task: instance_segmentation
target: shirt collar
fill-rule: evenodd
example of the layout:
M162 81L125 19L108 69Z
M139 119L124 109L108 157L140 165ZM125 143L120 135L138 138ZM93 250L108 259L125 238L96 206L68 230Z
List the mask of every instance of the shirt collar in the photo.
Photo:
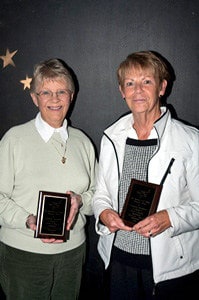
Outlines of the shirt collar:
M128 131L128 136L129 138L138 139L136 131L133 127ZM148 138L146 139L157 139L157 133L155 129L156 128L152 128L152 129Z
M132 126L128 131L128 137L130 138L137 139L137 135L136 131ZM146 139L157 139L158 137L157 133L154 127L153 127L148 138ZM162 119L160 118L164 115L165 111L164 109L161 109L161 115L159 119ZM155 121L158 122L158 121L159 120Z
M61 137L64 142L68 139L67 122L67 121L65 118L62 127L58 128L54 128L52 127L46 122L42 119L41 114L40 112L39 112L36 117L35 121L35 125L37 130L42 138L45 142L48 142L51 137L52 136L54 132L59 132Z

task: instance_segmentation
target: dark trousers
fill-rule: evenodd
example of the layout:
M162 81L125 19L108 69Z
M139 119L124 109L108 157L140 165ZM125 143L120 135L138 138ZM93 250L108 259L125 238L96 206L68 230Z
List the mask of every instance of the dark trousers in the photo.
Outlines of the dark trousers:
M181 300L198 299L199 279L199 270L184 276L161 282L155 285L153 279L152 264L151 266L143 255L143 259L139 256L132 255L132 260L129 254L121 254L120 250L116 250L114 246L110 264L106 274L107 278L106 283L107 288L106 293L106 300ZM145 263L140 262L145 259Z
M85 256L85 243L77 248L63 253L50 255L33 253L19 250L8 246L0 242L0 252L1 262L0 269L0 283L6 295L6 300L74 300L78 299L82 274L82 265L84 264Z
M108 278L108 283L107 300L150 300L154 299L153 296L153 288L154 288L152 272L149 270L134 268L130 266L121 264L122 263L113 260L107 274Z
M154 283L153 279L153 275L151 257L148 255L133 255L129 253L122 251L115 247L113 247L112 252L111 260L109 269L107 271L107 300L150 300L154 299L153 296Z
M155 299L160 300L181 300L198 299L199 279L199 270L197 270L197 271L182 277L164 281L157 284L155 291L156 297Z

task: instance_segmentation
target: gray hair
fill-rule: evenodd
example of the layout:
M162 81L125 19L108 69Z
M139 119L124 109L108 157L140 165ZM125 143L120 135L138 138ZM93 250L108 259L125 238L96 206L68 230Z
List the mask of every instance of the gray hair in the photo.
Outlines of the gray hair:
M34 69L33 76L30 86L30 92L32 93L36 92L36 89L38 85L42 83L45 79L57 79L62 78L66 81L71 92L74 93L75 91L75 86L71 70L62 60L54 58L55 59L52 59L46 60L35 65Z

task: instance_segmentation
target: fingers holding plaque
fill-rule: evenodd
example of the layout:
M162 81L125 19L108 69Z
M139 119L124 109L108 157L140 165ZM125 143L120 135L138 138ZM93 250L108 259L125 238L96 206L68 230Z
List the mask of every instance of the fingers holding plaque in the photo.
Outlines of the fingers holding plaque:
M67 237L66 224L70 209L71 203L71 198L69 194L43 191L40 191L39 194L37 214L37 228L34 237L37 238L50 238L61 239L66 242Z
M122 210L121 217L126 225L130 226L134 226L134 225L148 216L156 212L160 196L162 189L162 185L159 185L147 182L134 179L132 179L129 188L124 205Z

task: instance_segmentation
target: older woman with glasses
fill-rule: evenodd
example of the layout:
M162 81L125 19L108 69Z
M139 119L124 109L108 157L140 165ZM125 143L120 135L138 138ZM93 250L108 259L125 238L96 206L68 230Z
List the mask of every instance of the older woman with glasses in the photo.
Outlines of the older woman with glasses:
M66 117L74 97L75 89L73 74L68 66L62 61L58 59L50 59L35 66L31 87L31 97L39 111L36 118L24 124L13 127L4 135L0 143L0 214L1 218L0 241L0 282L7 298L25 300L30 299L73 300L78 298L80 288L83 266L85 258L85 244L86 236L85 231L86 215L92 215L91 200L94 190L95 170L97 166L94 147L88 137L80 130L68 125ZM65 228L65 221L67 217L66 228L62 231L67 233L67 238L59 232L59 225L56 225L56 219L60 220L62 212L64 216L62 224ZM53 215L53 206L57 206L64 198L66 194L66 205L58 206L57 214ZM45 191L43 195L43 202L38 201L41 191ZM39 203L43 210L40 216L37 212ZM66 215L66 206L70 209Z

